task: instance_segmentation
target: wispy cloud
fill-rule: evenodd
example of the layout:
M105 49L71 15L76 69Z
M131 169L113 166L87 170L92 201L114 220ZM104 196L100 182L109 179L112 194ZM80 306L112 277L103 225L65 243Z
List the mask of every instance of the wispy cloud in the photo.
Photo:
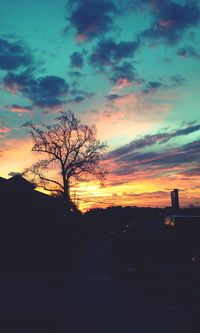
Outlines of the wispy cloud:
M200 60L200 52L197 51L194 47L188 46L186 47L185 47L177 49L177 55L181 58L194 58L198 60Z
M107 158L123 157L124 155L128 155L140 149L147 148L156 144L161 144L166 143L172 139L177 137L191 134L200 130L200 124L196 124L184 128L176 130L177 131L159 133L157 134L147 135L139 139L135 140L134 140L128 144L121 147L107 154Z
M141 179L141 181L149 179L162 179L160 178L174 175L176 177L197 177L199 169L200 157L200 140L198 139L183 145L176 144L174 147L166 145L170 140L183 136L185 138L191 134L198 135L200 128L200 124L190 124L184 128L169 132L164 132L151 135L147 135L141 138L134 140L128 144L109 152L105 155L103 163L111 166L111 175L110 180L113 185L119 181L123 183L130 182L134 179Z
M72 67L81 68L83 67L84 63L83 57L82 53L75 51L77 52L73 52L70 57L71 65Z
M24 106L16 104L12 104L10 107L8 106L7 105L7 109L11 109L9 110L15 113L28 113L32 111L32 107L30 106Z
M0 134L5 134L10 132L11 130L12 129L8 127L1 123L0 124Z

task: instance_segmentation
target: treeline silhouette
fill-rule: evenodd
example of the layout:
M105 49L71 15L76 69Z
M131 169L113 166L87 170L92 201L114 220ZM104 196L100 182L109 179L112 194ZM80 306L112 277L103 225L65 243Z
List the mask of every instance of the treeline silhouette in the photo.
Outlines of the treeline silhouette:
M160 208L141 207L133 206L111 206L104 209L102 208L92 209L84 214L84 216L93 231L96 230L99 234L103 235L107 235L111 232L121 232L127 225L136 224L140 228L155 228L155 226L160 226L168 215L200 215L200 207L194 208L184 208L174 209L170 207Z
M123 276L139 274L139 277L144 276L149 277L148 271L152 276L157 278L162 275L163 270L167 270L167 274L171 274L169 267L175 265L176 275L179 269L181 275L181 269L185 270L184 274L190 278L195 276L199 265L196 265L200 255L199 237L200 227L200 208L180 209L173 209L170 207L163 208L133 207L119 207L110 207L106 209L94 209L85 214L91 230L96 233L96 237L109 239L111 243L111 263L114 276ZM164 219L171 215L181 219L186 221L185 226L180 224L180 228L171 228L164 225ZM195 225L193 224L191 216L195 216Z

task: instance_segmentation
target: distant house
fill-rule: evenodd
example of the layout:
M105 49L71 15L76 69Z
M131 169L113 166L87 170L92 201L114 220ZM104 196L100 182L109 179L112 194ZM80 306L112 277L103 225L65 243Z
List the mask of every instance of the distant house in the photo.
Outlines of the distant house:
M20 175L16 175L8 179L0 177L0 213L4 220L15 222L26 221L26 222L43 223L55 222L63 217L63 206L61 200L57 199L45 194L35 190L36 186L32 183L27 180Z

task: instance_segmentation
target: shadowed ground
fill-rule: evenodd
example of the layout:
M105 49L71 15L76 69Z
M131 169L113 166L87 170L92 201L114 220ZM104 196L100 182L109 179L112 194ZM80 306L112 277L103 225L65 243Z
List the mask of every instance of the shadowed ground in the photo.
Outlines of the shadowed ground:
M144 273L142 277L135 274L123 275L113 275L110 252L111 246L110 241L102 240L94 240L87 243L86 249L73 265L71 272L62 278L61 276L53 280L48 276L0 276L0 290L1 296L0 303L1 319L0 324L1 332L13 333L18 332L49 332L62 333L67 332L71 333L86 332L110 332L138 333L155 332L175 332L199 332L198 314L199 286L199 280L191 281L183 277L176 280L169 277L156 278L149 272Z

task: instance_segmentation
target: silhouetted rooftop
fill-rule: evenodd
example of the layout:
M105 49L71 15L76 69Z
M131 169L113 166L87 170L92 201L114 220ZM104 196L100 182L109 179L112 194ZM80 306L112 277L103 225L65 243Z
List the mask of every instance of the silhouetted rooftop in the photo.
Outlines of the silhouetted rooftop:
M45 222L54 221L56 222L58 218L63 216L63 205L62 201L44 193L35 190L36 185L30 182L24 178L20 175L16 175L8 179L0 177L0 196L1 214L4 215L4 221L10 220L11 221L19 221L26 220L31 221L35 223L37 222L41 223L41 221Z
M8 184L11 184L13 186L17 186L19 188L30 190L34 190L36 187L36 185L30 182L24 178L20 175L16 175L12 177L7 180Z
M8 179L6 179L2 177L0 177L0 184L5 184L7 180Z

